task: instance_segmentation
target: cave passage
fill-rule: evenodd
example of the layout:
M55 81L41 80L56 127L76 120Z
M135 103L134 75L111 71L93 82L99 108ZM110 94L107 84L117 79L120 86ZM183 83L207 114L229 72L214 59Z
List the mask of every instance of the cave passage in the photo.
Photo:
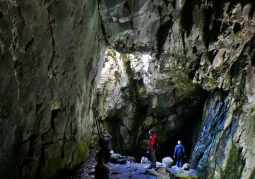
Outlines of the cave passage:
M197 135L199 127L201 123L201 117L202 115L198 116L195 116L191 117L183 122L182 127L173 132L169 134L169 138L165 143L161 144L161 153L157 153L157 156L160 160L165 157L173 157L175 145L176 145L178 140L180 140L182 143L185 149L186 158L183 161L183 163L188 163L192 153L193 148L197 139Z
M183 75L181 82L175 79L162 77L162 75L154 65L155 57L148 54L141 54L137 55L129 54L123 54L113 49L107 49L105 53L105 59L100 80L98 87L98 105L102 106L107 113L106 118L102 120L102 125L107 132L113 136L111 143L111 147L114 152L123 155L127 155L135 157L138 162L143 156L150 157L146 153L148 134L150 128L154 129L158 137L159 146L156 150L157 161L161 161L163 157L173 157L174 147L180 139L186 150L186 158L184 162L188 162L196 142L200 126L202 121L203 107L205 100L208 96L207 92L200 87L192 83L192 78L181 73L176 74L173 72L168 75ZM179 88L183 82L186 88ZM149 88L154 85L154 90ZM158 83L154 82L157 78ZM154 81L151 78L155 77Z
M176 145L178 140L181 140L182 144L184 145L186 157L183 161L184 163L188 163L190 158L191 158L192 151L193 149L198 136L199 129L202 121L202 110L201 110L194 116L190 116L186 119L183 122L183 123L180 128L175 130L170 133L167 139L164 143L159 143L159 147L156 151L157 161L161 162L164 157L173 157L175 145ZM122 138L119 129L119 125L118 121L120 121L120 118L116 118L110 119L108 117L107 124L109 132L113 135L113 138L111 142L111 148L115 151L113 152L119 153L122 155L131 155L136 158L138 162L140 161L142 157L150 157L144 152L142 155L141 152L137 151L135 145L138 145L136 144L131 144L133 145L132 150L127 152L127 150L122 150L123 139ZM145 144L144 149L146 149L146 145ZM145 141L148 138L144 138Z

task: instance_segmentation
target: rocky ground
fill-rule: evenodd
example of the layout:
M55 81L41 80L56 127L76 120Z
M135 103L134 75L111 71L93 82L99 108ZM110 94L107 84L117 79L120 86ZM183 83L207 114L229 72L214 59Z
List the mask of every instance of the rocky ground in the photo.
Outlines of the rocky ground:
M161 163L157 162L157 168L153 169L148 169L149 165L151 164L132 162L128 162L124 164L121 164L109 162L105 165L107 165L110 171L110 179L130 179L128 178L135 179L173 179L177 178L177 177L176 173L183 174L178 176L178 178L186 178L187 176L188 175L183 175L184 170L181 169L175 166L170 167L170 168L161 166ZM89 159L82 165L80 167L75 173L67 178L69 179L94 179L94 167L97 163L95 159L95 155L91 154ZM190 179L194 178L194 179L199 177L194 177L190 176L189 175Z
M158 177L156 176L154 176L146 172L146 171L149 166L148 164L135 163L123 164L118 164L110 162L109 162L105 165L107 165L110 171L110 179L126 179L130 178L135 179L154 179ZM82 165L80 167L73 175L68 178L71 179L94 179L94 175L93 170L94 167L97 163L94 156L95 155L91 155L89 159Z

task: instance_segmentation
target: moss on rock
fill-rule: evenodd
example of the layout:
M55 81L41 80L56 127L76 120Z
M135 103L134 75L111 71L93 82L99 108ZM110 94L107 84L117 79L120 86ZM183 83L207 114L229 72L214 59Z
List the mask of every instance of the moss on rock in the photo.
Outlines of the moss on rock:
M45 165L44 165L41 167L40 178L45 178L46 176L52 178L57 177L58 172L61 167L62 163L62 161L63 161L61 157L55 157L57 158L50 159L46 161Z
M77 148L74 152L74 161L73 161L75 165L78 164L79 164L84 161L85 158L87 154L88 150L88 148L86 144L84 143L80 143Z

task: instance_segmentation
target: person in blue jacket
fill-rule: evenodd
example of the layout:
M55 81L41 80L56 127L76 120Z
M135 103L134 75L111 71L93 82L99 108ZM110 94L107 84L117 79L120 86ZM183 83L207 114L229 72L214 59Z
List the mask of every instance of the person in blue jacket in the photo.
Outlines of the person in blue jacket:
M177 143L178 143L175 147L173 158L175 159L176 157L176 163L177 167L180 167L181 169L182 165L182 160L184 156L185 158L185 150L183 145L182 145L180 140L179 139Z

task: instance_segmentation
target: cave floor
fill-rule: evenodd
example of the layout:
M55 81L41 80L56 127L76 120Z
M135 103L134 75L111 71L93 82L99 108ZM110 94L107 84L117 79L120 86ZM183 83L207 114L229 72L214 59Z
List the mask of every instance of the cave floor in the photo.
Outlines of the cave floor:
M137 163L123 164L118 164L109 162L105 165L110 169L110 174L109 178L112 179L130 179L128 178L137 179L155 179L158 177L148 174L145 169L149 166L146 164ZM94 173L90 171L92 171L92 170L96 164L95 156L92 154L86 162L82 164L79 168L73 175L68 178L71 179L94 179Z

